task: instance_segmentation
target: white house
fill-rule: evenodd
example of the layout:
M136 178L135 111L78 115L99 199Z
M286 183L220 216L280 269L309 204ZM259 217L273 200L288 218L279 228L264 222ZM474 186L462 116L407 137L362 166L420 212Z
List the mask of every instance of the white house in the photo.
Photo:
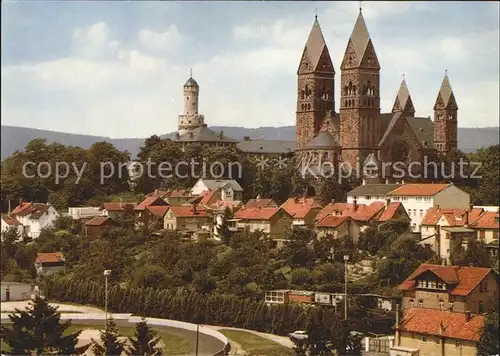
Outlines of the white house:
M446 209L469 209L470 199L469 194L450 183L451 184L430 184L421 183L419 184L366 184L356 188L347 194L347 202L352 204L355 200L358 204L369 204L375 201L386 201L401 202L410 217L413 231L420 232L421 221L428 210L433 207L440 207Z
M243 189L236 180L217 180L199 179L197 183L192 187L190 191L191 195L197 196L201 194L206 191L221 191L221 200L228 201L241 200L242 196Z
M0 288L1 300L2 302L13 301L20 301L29 300L33 293L35 287L30 284L18 282L8 282L2 281Z
M24 202L21 202L12 212L9 216L16 218L23 226L23 233L34 239L40 235L41 229L48 227L60 216L56 209L49 204Z
M2 233L12 228L17 230L17 231L20 237L21 236L23 232L23 226L20 221L19 221L14 217L7 215L2 215L1 218L1 231Z

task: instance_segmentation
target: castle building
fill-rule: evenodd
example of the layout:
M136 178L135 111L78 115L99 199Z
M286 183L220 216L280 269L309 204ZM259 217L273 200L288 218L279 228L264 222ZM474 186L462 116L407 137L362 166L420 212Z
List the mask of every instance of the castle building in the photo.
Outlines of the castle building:
M391 113L381 113L380 104L380 64L363 16L360 10L340 66L340 90L339 113L335 109L335 70L317 18L315 20L304 49L297 73L296 154L302 159L318 163L338 158L354 167L371 163L380 166L380 162L401 162L403 166L416 161L423 162L425 157L430 161L436 160L440 154L444 155L457 147L457 106L447 73L445 75L434 106L434 122L428 117L418 117L406 82L404 78L396 95ZM391 167L386 167L385 176L390 176Z

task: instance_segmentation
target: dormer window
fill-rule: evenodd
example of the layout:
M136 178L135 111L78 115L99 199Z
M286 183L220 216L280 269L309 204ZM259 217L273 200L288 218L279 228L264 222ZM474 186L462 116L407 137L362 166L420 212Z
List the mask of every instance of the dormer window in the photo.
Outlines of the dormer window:
M419 299L418 304L418 306L422 308L423 306L423 299Z

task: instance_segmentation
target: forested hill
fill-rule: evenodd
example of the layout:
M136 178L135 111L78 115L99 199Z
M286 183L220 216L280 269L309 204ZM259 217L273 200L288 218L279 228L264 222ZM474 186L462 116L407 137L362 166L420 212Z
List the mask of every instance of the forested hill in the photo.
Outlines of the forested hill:
M1 156L3 160L17 150L23 150L27 143L36 138L44 138L51 142L59 142L66 145L77 146L84 148L88 148L94 143L100 141L106 141L112 143L118 150L126 150L134 156L139 152L139 148L143 145L144 138L124 138L118 139L100 136L74 134L20 127L1 125ZM216 131L223 131L225 135L237 139L243 139L243 137L248 136L252 139L295 141L295 126L250 128L238 127L215 126L210 128ZM479 148L497 144L499 143L499 127L490 127L486 128L458 128L458 145L461 150L465 152L473 152ZM173 132L160 136L165 137L172 136Z

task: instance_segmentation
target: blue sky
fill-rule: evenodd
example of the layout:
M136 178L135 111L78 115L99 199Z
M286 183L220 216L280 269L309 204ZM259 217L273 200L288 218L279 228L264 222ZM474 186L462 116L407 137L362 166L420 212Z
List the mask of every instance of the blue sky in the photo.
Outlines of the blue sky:
M4 2L2 6L2 124L115 137L143 137L175 131L177 124L177 116L182 110L182 85L189 76L189 67L200 86L200 111L209 125L243 126L248 127L293 125L295 121L296 70L317 9L318 17L337 72L336 87L340 81L340 64L358 12L359 2L152 2L44 1ZM430 116L446 68L459 106L459 127L499 126L499 2L363 2L363 13L382 68L381 77L382 111L390 111L404 72L418 116Z

